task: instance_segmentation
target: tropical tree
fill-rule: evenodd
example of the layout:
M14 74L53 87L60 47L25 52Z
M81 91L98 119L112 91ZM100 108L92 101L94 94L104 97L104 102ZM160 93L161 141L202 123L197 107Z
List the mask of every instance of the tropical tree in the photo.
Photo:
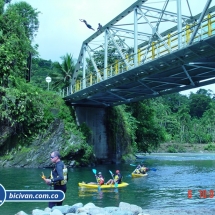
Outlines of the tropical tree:
M209 141L215 142L215 103L213 100L210 104L210 108L206 111L204 113L202 119L202 129L204 129L207 134L207 136L210 137L206 139Z
M155 120L155 112L151 104L150 100L149 100L141 102L133 103L132 103L127 107L129 107L133 117L137 120L136 138L135 140L137 144L139 151L146 152L150 152L150 150L155 148L159 146L159 144L165 140L165 133L164 129L157 124Z
M53 88L56 89L60 89L69 86L75 70L75 63L72 55L67 53L66 55L61 57L63 63L55 62L53 66L57 69L58 73L53 74Z
M213 100L207 94L199 93L198 92L203 92L201 91L197 91L197 94L191 93L189 97L190 103L190 115L193 117L201 118L206 110L210 109L209 108L210 102Z
M185 95L183 95L179 93L172 93L174 94L170 94L163 96L162 95L163 103L167 105L168 105L173 113L176 113L180 108L180 106L184 105L188 106L189 104L189 98Z
M14 4L9 4L8 6L5 14L7 15L8 14L14 13L18 14L26 35L30 40L33 40L36 35L35 33L37 32L39 27L39 23L38 16L40 12L37 11L37 9L33 9L31 5L26 2L22 1Z
M17 77L26 78L27 64L27 57L29 56L29 52L35 54L36 52L35 48L31 46L31 40L34 34L37 30L37 27L34 28L30 25L27 24L37 20L38 20L38 13L36 12L31 15L25 19L22 16L21 11L25 11L26 14L36 11L29 4L20 2L22 3L10 4L4 12L3 8L4 2L0 0L1 11L0 20L1 31L0 38L0 84L4 87L8 87L9 79L10 75Z
M33 58L32 61L31 82L31 84L33 84L43 89L43 90L47 90L47 82L45 81L47 76L49 76L52 78L58 74L58 70L53 66L53 62L50 60L46 60L39 58ZM50 88L51 90L53 80L50 84Z
M26 89L30 86L26 84L27 58L29 56L29 52L36 53L36 51L31 44L31 40L38 28L32 28L32 26L26 24L33 22L31 20L38 21L38 13L29 4L20 2L14 4L10 4L6 7L4 7L6 1L0 0L0 27L1 25L0 34L0 108L0 130L4 127L15 133L27 133L25 130L36 123L37 114L33 113L31 116L28 110L36 110L40 116L39 109L42 107L37 104L32 105L35 92L35 90L32 90L32 95L29 90L28 94ZM23 17L21 11L25 11L26 14L33 12L32 16ZM36 105L38 108L34 109Z
M181 106L176 115L177 118L179 122L180 127L179 134L179 138L180 142L187 142L189 141L188 138L189 135L188 134L191 118L190 114L189 113L189 106L188 106L185 104Z
M125 155L131 152L134 153L138 150L137 149L135 139L135 132L137 128L137 120L133 117L131 112L129 110L128 106L124 105L119 105L121 106L112 107L108 107L106 110L106 119L107 131L108 143L108 147L111 151L117 155ZM111 157L114 155L110 154L109 156Z

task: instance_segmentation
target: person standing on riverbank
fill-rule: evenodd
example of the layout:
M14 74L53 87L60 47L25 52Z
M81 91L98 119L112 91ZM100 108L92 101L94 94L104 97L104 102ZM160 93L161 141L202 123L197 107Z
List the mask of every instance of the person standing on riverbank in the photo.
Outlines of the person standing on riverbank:
M55 164L54 168L51 172L51 174L50 179L44 179L47 185L53 186L54 190L60 190L66 193L67 187L66 185L68 180L68 172L66 167L62 161L60 159L60 153L57 151L55 151L51 153L50 157L51 161ZM49 208L53 208L51 207L58 205L56 206L61 206L63 202L63 201L59 202L49 202Z

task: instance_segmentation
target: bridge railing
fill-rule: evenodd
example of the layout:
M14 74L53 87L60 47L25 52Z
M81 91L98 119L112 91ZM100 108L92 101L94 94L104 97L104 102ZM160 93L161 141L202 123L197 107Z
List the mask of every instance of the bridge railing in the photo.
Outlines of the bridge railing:
M186 47L189 43L191 35L195 28L198 23L192 23L187 25L183 28L182 32L178 33L179 32L173 32L163 37L164 39L161 41L155 41L151 43L150 47L146 46L139 48L137 55L138 66L145 64L147 62L152 61L179 49L178 38L179 34L181 34L182 42L180 49ZM118 75L118 74L123 73L133 68L134 68L134 54L130 55L126 54L126 59L130 67L125 64L124 59L120 60L116 60L114 64L108 66L108 67L98 71L104 81L104 69L108 70L107 71L107 79L111 78ZM208 14L202 22L194 39L193 43L197 42L201 40L209 37L215 34L215 15L214 13ZM80 80L76 80L76 82L72 89L69 87L63 90L61 94L63 97L67 96L84 89L83 84L85 80L81 78ZM90 74L86 76L86 88L96 84L102 81L95 72Z

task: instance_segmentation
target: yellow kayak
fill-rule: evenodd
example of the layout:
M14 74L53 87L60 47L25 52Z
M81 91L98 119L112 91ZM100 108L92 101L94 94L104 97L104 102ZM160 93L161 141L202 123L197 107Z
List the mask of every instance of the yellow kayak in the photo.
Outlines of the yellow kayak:
M132 173L132 175L131 173L132 177L143 177L149 175L147 173L143 174L139 173L141 174Z
M94 188L94 189L99 187L99 185L101 189L111 188L115 188L115 184L109 185L111 184L107 185L102 185L92 184L88 184L84 182L80 183L78 183L79 187L90 188ZM119 184L118 183L117 188L125 187L129 185L128 183L123 182Z

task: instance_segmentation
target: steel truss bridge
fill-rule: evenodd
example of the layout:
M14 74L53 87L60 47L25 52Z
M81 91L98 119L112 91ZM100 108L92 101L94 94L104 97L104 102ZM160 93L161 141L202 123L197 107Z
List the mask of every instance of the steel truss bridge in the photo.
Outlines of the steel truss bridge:
M177 0L173 2L170 0L163 1L161 7L157 8L146 6L147 0L138 0L120 14L83 42L70 86L62 91L62 96L66 102L74 106L95 106L102 107L119 105L138 101L163 95L190 89L215 83L215 7L211 4L212 0L202 0L203 6L200 13L194 15L189 0L184 1L183 8L181 0ZM182 10L186 6L186 16ZM98 52L101 58L98 61ZM174 8L174 12L168 8ZM199 4L196 0L194 4Z

